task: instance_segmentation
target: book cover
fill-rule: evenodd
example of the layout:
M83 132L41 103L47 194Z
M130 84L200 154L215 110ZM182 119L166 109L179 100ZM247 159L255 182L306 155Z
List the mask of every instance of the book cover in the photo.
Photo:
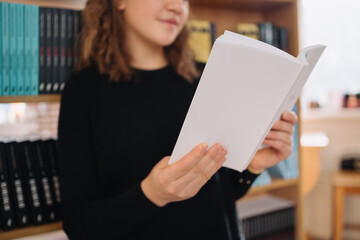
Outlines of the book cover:
M45 85L44 94L48 94L51 93L52 87L52 75L53 67L52 69L53 63L53 59L52 55L53 47L52 24L52 8L45 8L45 41L46 49L45 62L46 72L45 70L46 75L45 80L46 84Z
M1 67L2 75L2 96L9 96L10 94L10 48L9 43L10 39L9 32L9 3L2 2L1 5L1 21L2 29L1 27L2 33L1 32L2 40L2 69Z
M194 53L195 60L202 63L206 63L206 62L208 58L212 47L213 41L212 23L208 21L203 20L192 20L188 21L187 26L189 33L189 38L188 42L189 46L192 50Z
M245 36L250 37L255 39L260 40L259 25L255 23L238 23L236 27L236 32Z
M25 16L25 31L24 35L25 39L25 43L24 48L25 46L25 77L26 75L24 82L24 94L27 95L31 95L31 77L32 59L32 55L31 34L31 21L32 23L31 16L31 5L26 5L24 6Z
M10 189L10 182L7 163L4 143L1 142L0 145L0 201L0 228L5 231L5 230L9 230L15 227L15 216L14 212L13 201Z
M169 164L179 160L188 153L197 145L204 142L210 146L216 143L222 144L228 151L227 160L223 165L241 172L246 168L260 146L276 120L280 119L281 114L285 111L291 110L300 94L302 88L325 48L325 46L317 45L306 48L300 51L297 58L281 50L263 42L232 32L227 31L216 40L207 63L205 67L193 99L184 122L176 144L170 159Z
M78 60L77 43L77 39L79 34L81 30L82 18L82 11L78 10L74 10L72 11L74 15L73 18L74 24L73 29L74 31L73 36L74 36L73 43L73 61L72 70L74 66L76 66Z
M47 165L48 172L51 179L51 191L54 197L55 201L55 208L57 213L57 217L60 218L60 202L61 204L60 187L58 169L58 155L57 144L55 140L54 139L51 139L43 141L44 149L44 153L46 157L46 160L45 165Z
M44 217L46 222L51 222L56 220L59 219L57 210L55 204L55 198L52 189L53 189L52 184L51 174L50 174L46 164L46 160L45 158L43 142L41 140L37 140L32 142L32 146L34 150L35 159L37 160L37 165L40 173L41 183L41 188L44 194L44 199L43 199L45 203L44 207L46 215Z
M46 45L46 26L47 28L46 21L46 8L40 7L39 12L39 93L41 94L45 93L46 79L47 74L46 73L46 61L47 59L46 54L47 50Z
M3 81L2 70L4 66L3 65L2 43L3 39L2 30L2 4L0 1L0 21L1 19L0 28L0 35L1 33L0 40L0 96L2 96L2 90L3 86L2 88Z
M31 64L32 62L31 69L31 95L38 95L39 93L39 7L34 5L32 6L31 7L31 22L30 27L31 27L30 31L31 47Z
M26 194L28 199L31 221L34 225L38 225L44 222L43 211L43 207L40 198L39 190L40 180L36 174L36 170L35 161L32 157L33 156L30 149L28 141L18 143L21 156L21 163L23 171Z
M16 18L17 18L16 13L16 4L9 4L9 37L10 59L10 70L9 95L13 96L17 95L17 70L18 66L17 47L17 40L16 42L17 37L16 35L17 31Z
M17 95L21 96L24 95L25 67L25 53L24 49L25 39L24 35L25 31L24 27L25 25L24 4L17 4L16 7L16 18L17 34L16 38L17 50L17 60L18 58L17 65L18 63L17 70Z
M60 28L59 26L60 32L60 39L59 43L60 55L60 61L59 66L60 64L59 81L59 88L58 92L62 92L64 88L66 81L68 77L67 58L67 37L68 31L67 22L67 18L70 10L64 9L60 9Z
M73 10L69 10L67 13L67 73L66 71L67 76L66 79L68 79L69 78L73 68L74 51L73 47L74 47L74 22L74 15ZM65 83L62 83L60 89L63 90L65 86Z
M10 183L11 188L13 196L16 216L17 227L22 227L26 226L30 224L29 209L27 199L25 195L26 194L23 175L22 172L21 165L19 157L18 142L9 142L5 144L7 151L7 157L9 169Z
M59 87L59 66L60 68L59 60L60 62L59 49L60 31L59 24L60 20L59 13L59 9L57 8L53 8L52 11L52 23L51 21L52 29L52 75L51 73L52 88L49 93L58 93Z

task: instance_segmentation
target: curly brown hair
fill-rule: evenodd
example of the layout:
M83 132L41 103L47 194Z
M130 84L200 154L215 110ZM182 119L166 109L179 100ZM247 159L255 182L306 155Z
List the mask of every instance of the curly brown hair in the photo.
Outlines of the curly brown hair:
M124 45L124 21L122 12L118 10L115 0L88 0L85 8L82 14L83 20L83 25L82 30L77 39L78 61L75 70L79 71L87 67L95 65L101 74L107 74L109 77L109 81L116 82L130 80L134 74L129 63L130 56ZM188 33L185 27L174 42L169 46L165 47L165 54L169 63L179 75L183 77L190 82L199 76L194 60L192 52L188 46Z

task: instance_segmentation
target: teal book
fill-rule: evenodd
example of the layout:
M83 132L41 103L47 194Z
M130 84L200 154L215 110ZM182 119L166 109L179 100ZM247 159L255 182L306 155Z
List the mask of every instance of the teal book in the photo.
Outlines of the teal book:
M16 24L16 4L9 4L9 34L10 60L10 82L9 80L10 94L11 96L17 95L17 69L18 65L17 52L17 44L16 37L17 33Z
M2 52L2 4L0 1L0 21L1 19L0 28L0 35L1 33L0 38L0 96L2 96L2 73L3 65L2 61L3 63L2 55L3 57Z
M3 67L1 68L2 76L2 96L9 96L10 94L10 59L9 38L9 5L11 4L3 2L4 3L1 3L2 20L1 18L2 32L1 34L2 38L2 61Z
M24 95L25 67L25 62L24 41L25 43L24 36L24 26L25 22L24 11L24 5L22 4L17 4L16 7L16 18L17 34L16 38L17 50L17 81L17 95L21 95L20 96Z
M293 147L291 155L288 158L269 169L270 174L274 176L280 177L286 179L297 178L299 175L299 149L298 132L299 132L298 128L298 124L297 123L294 127L293 140ZM292 110L292 111L297 112L297 105L295 105Z
M31 55L32 49L30 33L31 31L31 21L32 23L31 16L31 7L33 6L27 5L24 6L25 22L25 29L24 33L25 41L24 47L25 55L25 71L24 88L25 88L24 93L26 95L31 95L31 74L32 60Z
M31 7L31 15L30 13L31 19L30 31L31 49L31 64L32 62L31 69L31 95L39 95L39 7L34 5L32 6Z

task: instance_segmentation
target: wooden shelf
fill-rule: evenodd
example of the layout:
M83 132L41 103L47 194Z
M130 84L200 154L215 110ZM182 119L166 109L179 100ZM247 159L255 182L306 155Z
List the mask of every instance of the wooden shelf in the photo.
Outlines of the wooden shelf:
M268 193L272 191L281 189L286 188L293 187L297 187L299 183L299 179L297 178L293 179L278 179L272 180L271 184L263 186L259 186L253 187L250 189L248 193L249 195L263 193Z
M51 223L39 226L32 226L24 228L19 228L9 231L4 232L0 230L0 238L1 240L5 240L19 238L33 235L38 234L49 232L62 229L62 223L60 220L59 222Z
M30 103L49 102L60 102L60 95L58 94L54 94L52 95L47 95L29 96L1 96L0 99L0 103Z
M293 0L220 0L222 1L214 0L193 0L190 2L191 6L196 6L218 7L224 7L239 8L243 10L248 10L263 11L270 10L291 4L293 4L296 2Z

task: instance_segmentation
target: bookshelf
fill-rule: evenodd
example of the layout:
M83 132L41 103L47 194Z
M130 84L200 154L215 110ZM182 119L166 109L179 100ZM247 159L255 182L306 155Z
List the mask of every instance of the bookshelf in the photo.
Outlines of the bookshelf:
M298 51L297 0L200 0L192 0L191 3L190 19L195 19L208 20L216 24L216 36L221 35L225 29L230 30L234 30L237 23L244 22L252 23L269 21L279 26L288 28L288 52L293 55L297 55ZM249 198L256 195L263 194L272 194L290 199L296 203L296 231L297 239L305 239L303 227L303 207L301 189L302 181L301 176L301 164L299 164L300 178L287 180L281 179L275 179L270 185L252 188L244 198ZM45 232L53 231L62 228L61 222L57 222L40 226L35 226L4 232L0 232L0 239L12 239ZM86 0L8 0L5 2L18 3L35 4L44 7L56 7L72 9L80 9L84 8ZM40 95L38 96L0 97L0 103L27 102L60 102L60 95ZM6 1L0 0L1 3ZM301 126L299 127L301 133Z

